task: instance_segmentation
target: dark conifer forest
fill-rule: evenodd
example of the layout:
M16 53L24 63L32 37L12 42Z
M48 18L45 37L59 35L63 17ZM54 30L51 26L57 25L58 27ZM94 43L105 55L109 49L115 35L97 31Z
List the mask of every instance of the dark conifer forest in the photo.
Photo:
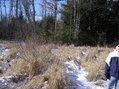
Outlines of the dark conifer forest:
M103 46L108 45L112 45L118 42L119 38L119 1L117 0L0 0L0 39L5 40L13 40L22 41L29 39L33 40L37 40L40 42L59 42L69 44L85 45L89 45L94 46L99 45ZM39 17L40 19L37 18Z

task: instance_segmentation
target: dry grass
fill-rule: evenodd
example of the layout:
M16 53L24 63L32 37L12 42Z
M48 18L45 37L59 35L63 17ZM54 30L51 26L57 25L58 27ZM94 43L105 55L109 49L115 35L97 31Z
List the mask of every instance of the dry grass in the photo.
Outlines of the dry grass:
M27 84L22 86L21 89L33 89L31 88L40 89L66 89L66 81L65 74L63 66L60 65L60 66L56 64L54 64L50 66L46 72L47 73L41 74L43 75L34 76L31 81L30 80L28 84L27 82Z
M83 47L76 47L73 45L65 46L67 45L61 45L63 46L59 46L54 52L55 55L62 60L65 61L70 57L73 58L77 57L79 54L81 49L83 49Z
M111 50L112 52L112 48L108 49L110 48L108 48L95 47L91 48L88 50L86 55L81 62L81 64L86 70L87 72L88 70L89 75L87 76L88 80L93 81L95 81L99 79L105 79L104 72L104 67L106 58L108 55ZM93 58L94 56L95 58L96 59Z
M17 51L15 50L12 52L10 52L10 55L18 55L14 53L19 52L19 56L15 57L11 67L4 73L4 77L6 75L10 75L14 73L26 75L28 76L28 81L25 85L21 86L21 89L53 89L66 89L66 85L65 70L64 64L62 59L60 59L51 53L51 49L56 48L55 45L52 44L48 45L42 45L35 43L25 43L21 44L17 47L14 49L18 48L18 50ZM12 58L13 58L13 56L9 56ZM45 87L46 86L48 87Z
M112 49L111 47L110 49L106 47L105 48L99 47L85 47L87 46L81 47L76 47L72 45L68 46L63 46L59 47L57 51L55 52L58 57L64 59L65 62L68 58L68 57L72 57L70 58L75 59L75 57L79 56L80 52L82 51L86 53L86 54L82 60L81 58L81 66L83 66L86 70L87 72L88 70L89 75L87 76L88 80L93 81L95 81L99 79L105 79L104 72L104 63L106 62L104 62L109 53Z
M8 48L10 48L10 52L7 54L7 58L9 58L12 62L13 60L12 66L3 74L5 75L9 75L13 73L24 74L28 76L28 82L22 86L21 85L21 89L66 89L66 79L64 63L68 58L69 57L75 58L75 57L79 56L79 55L81 51L85 51L86 53L85 57L81 60L81 66L83 66L89 73L90 74L86 77L91 81L95 81L100 78L103 79L105 79L104 72L104 62L107 56L112 49L113 48L108 49L110 48L90 47L76 47L73 45L65 46L67 45L61 45L47 44L43 44L43 45L33 42L25 42L27 43L15 44L17 43L13 44L14 43L9 44ZM93 57L95 58L96 56L96 59L93 59ZM19 56L18 54L19 52Z

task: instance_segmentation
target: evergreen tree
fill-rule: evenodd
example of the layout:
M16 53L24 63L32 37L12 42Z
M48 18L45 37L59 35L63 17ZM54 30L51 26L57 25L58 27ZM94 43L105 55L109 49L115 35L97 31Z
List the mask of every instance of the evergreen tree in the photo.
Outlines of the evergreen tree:
M64 27L63 30L66 30L67 28L67 33L71 33L69 32L75 33L75 29L76 28L75 23L76 20L81 21L79 22L78 35L78 43L84 45L95 45L100 44L98 45L112 44L118 39L119 31L118 27L119 21L118 23L119 9L118 1L116 2L107 2L107 0L76 0L74 1L78 1L79 3L78 2L74 8L73 4L74 6L73 2L74 0L70 0L67 4L68 5L64 5L64 8L62 12L63 16L64 25L62 26ZM75 17L77 13L79 14L79 18L77 18ZM110 7L113 10L111 11L110 12ZM74 15L74 10L76 10L76 12ZM74 35L73 37L75 37L75 34Z

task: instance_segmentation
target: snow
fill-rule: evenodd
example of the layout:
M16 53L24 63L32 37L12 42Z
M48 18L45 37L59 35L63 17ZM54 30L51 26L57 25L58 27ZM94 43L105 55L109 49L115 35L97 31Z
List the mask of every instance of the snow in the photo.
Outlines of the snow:
M19 89L20 86L27 82L27 78L23 75L18 75L17 73L13 73L12 75L0 77L0 89ZM16 82L12 80L15 79L16 81Z
M4 47L3 47L1 48L0 49L0 58L3 59L4 57L5 56L6 56L8 51L10 50Z
M21 75L16 73L12 73L11 75L7 76L1 76L0 79L0 89L16 89L20 87L18 86L20 86L27 82L27 79L25 75ZM8 49L4 47L3 47L1 48L0 49L0 58L3 60L0 60L0 71L1 73L4 72L10 67L11 63L9 60L9 59L6 58L7 54L8 51L9 53L9 49ZM14 78L17 82L13 81Z
M104 89L104 87L96 85L95 84L94 82L89 82L86 78L88 74L88 72L86 72L84 68L81 67L80 62L80 61L85 54L86 54L85 52L81 52L78 57L74 58L76 59L75 61L70 57L69 56L69 60L65 62L66 67L67 81L67 89ZM20 85L21 85L27 82L26 76L22 75L19 75L15 73L11 74L13 75L8 76L0 77L0 87L3 89L11 89L15 88L18 89ZM7 69L9 65L9 61L6 60L8 59L4 59L2 63L4 65L0 66L0 69L4 70L5 67L5 71ZM0 48L0 57L2 58L6 55L9 50L9 49L4 48ZM45 87L42 89L47 89L48 86L47 83L48 82L44 83ZM16 83L11 79L14 78L19 82ZM52 50L54 53L58 50ZM44 68L43 69L44 71ZM22 80L19 80L20 79Z
M85 69L80 66L80 64L74 62L74 60L70 60L65 62L66 68L66 72L68 80L67 87L67 89L104 89L104 87L95 85L93 82L89 82L86 78L86 77L88 74L85 70Z
M100 86L97 84L97 80L96 82L89 82L86 77L87 77L88 73L89 72L86 72L84 68L81 67L80 62L84 57L87 53L87 50L83 51L81 51L77 57L73 58L72 59L72 55L68 56L68 58L66 59L68 59L65 63L66 69L67 83L67 89L104 89L104 86ZM58 53L58 49L52 49L51 52L57 56L61 53ZM105 86L105 81L102 82L102 79L101 82L102 84L103 82Z

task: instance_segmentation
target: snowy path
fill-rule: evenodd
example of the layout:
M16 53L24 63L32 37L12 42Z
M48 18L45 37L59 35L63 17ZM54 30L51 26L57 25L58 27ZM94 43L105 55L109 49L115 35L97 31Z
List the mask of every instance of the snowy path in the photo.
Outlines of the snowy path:
M88 79L87 81L86 77L88 73L83 69L85 68L81 68L80 65L76 65L76 63L72 60L65 62L66 67L67 71L66 72L68 80L67 87L67 89L104 89L104 87L98 86L96 85L92 82L88 82Z
M81 67L80 63L79 63L81 59L85 56L86 52L80 51L82 52L80 52L78 57L77 58L76 56L76 62L74 62L75 59L72 59L70 56L72 56L71 53L69 57L68 60L69 58L69 60L65 62L66 67L67 81L67 89L104 89L104 87L96 85L97 84L93 82L89 82L86 78L86 77L88 74L85 70L85 69ZM59 57L63 55L65 54L62 54L62 53L66 53L64 52L64 49L60 50L60 48L58 49L52 49L51 52L55 55ZM67 55L64 56L68 56L69 55L68 53L70 53L68 52L67 51L66 54L68 54L68 55ZM105 81L101 82L104 84L105 84Z

